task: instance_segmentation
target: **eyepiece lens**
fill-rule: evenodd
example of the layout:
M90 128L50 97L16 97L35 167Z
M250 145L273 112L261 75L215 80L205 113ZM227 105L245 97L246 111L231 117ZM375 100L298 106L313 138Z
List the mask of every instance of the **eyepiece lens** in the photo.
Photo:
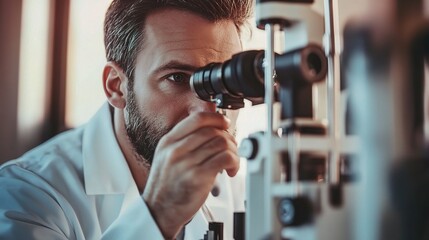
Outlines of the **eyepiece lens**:
M312 76L316 76L321 72L322 68L322 62L321 58L317 54L313 52L314 53L310 53L307 58L307 64L309 68L310 72Z

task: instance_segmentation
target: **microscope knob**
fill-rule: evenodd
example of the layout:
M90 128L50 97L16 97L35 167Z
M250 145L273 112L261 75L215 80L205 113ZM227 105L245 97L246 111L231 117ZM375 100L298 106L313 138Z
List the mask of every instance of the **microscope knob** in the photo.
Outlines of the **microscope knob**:
M306 224L311 222L313 213L311 201L308 198L300 196L301 197L288 198L284 198L280 200L278 210L278 214L280 222L285 226L297 226Z
M239 147L238 152L240 157L243 157L249 160L251 160L255 158L258 152L258 142L256 138L250 137L243 140L242 141Z

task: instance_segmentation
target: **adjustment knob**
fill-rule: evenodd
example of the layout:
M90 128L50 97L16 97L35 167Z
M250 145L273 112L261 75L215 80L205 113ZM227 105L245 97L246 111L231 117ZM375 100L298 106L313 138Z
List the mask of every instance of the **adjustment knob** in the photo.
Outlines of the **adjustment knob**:
M301 197L289 198L284 198L280 200L278 207L278 213L279 221L285 226L296 226L303 225L312 221L313 211L311 201L306 197L299 196Z
M251 160L255 158L258 152L258 142L256 138L250 137L243 140L242 141L239 147L238 152L240 157L243 157L249 160Z

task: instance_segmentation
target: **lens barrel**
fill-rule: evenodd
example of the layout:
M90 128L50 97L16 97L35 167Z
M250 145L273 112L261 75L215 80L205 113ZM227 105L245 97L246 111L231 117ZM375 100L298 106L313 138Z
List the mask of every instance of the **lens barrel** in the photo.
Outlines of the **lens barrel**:
M225 94L233 97L248 98L264 96L264 85L262 68L258 65L263 57L263 51L251 50L253 51L247 51L236 54L229 60L228 60L223 63L211 63L204 67L197 70L193 75L191 79L191 88L202 100L211 101L212 96L219 94Z
M327 71L327 59L323 50L317 45L311 44L303 48L294 50L286 53L275 58L275 71L276 69L277 80L281 83L285 81L296 81L303 84L309 83L310 84L321 81L326 77Z
M235 99L240 98L252 99L263 98L265 93L263 68L264 50L252 50L235 54L231 59L221 63L211 63L197 70L193 75L190 82L192 91L201 99L212 102L216 100L216 96L222 96L223 100L227 96ZM323 80L327 72L327 59L322 49L316 45L309 45L303 48L291 51L281 55L276 55L275 59L276 81L282 83L282 82L293 81L297 84L311 84Z

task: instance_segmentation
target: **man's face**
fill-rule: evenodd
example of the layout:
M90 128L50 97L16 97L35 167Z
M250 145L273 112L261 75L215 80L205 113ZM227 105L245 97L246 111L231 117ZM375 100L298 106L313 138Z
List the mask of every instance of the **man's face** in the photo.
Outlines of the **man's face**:
M146 18L143 48L137 57L133 85L128 88L127 102L125 122L128 136L137 153L141 155L151 164L156 146L161 137L192 112L215 111L214 104L205 102L197 98L190 88L189 83L189 78L196 69L206 65L211 62L222 62L230 58L235 53L241 51L240 39L236 27L232 21L225 21L213 23L191 13L177 10L168 9L153 13ZM229 114L234 130L237 112Z

